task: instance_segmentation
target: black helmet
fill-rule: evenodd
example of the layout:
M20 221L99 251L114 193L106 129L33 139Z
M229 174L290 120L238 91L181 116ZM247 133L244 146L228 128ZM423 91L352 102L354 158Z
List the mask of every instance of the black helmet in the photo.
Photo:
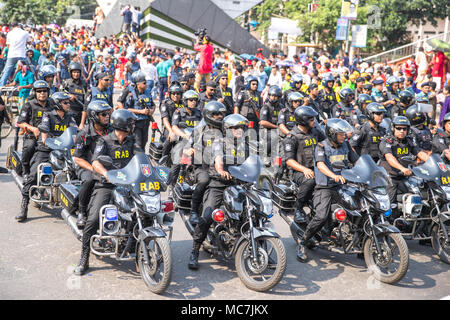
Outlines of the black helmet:
M450 121L450 113L446 113L443 119L442 124L443 129L445 126L446 121Z
M349 88L343 88L339 93L339 95L341 99L344 103L349 103L354 99L355 95L355 93Z
M174 93L178 93L183 94L184 91L180 84L177 82L173 82L170 86L168 91L169 93L169 95Z
M303 102L304 97L298 92L293 92L288 95L288 104L291 108L294 101L300 101L301 105Z
M300 74L296 74L292 76L290 83L291 88L294 89L296 87L296 83L303 83L303 76Z
M60 91L52 94L51 99L53 100L55 107L56 110L65 111L62 106L62 101L71 99L70 98L70 95L67 93Z
M223 118L225 117L227 110L224 104L220 102L216 101L209 101L203 108L202 112L203 118L207 124L213 127L218 129L222 129L223 122ZM218 113L222 113L223 117L221 120L217 120L213 118L213 114L214 115Z
M374 102L373 97L367 94L359 94L357 99L357 103L361 111L363 111L363 105L366 104L366 105L371 103Z
M330 118L332 119L328 119L326 125L325 130L325 134L329 140L339 145L339 143L336 136L338 133L343 133L347 134L353 130L350 124L345 120L337 118Z
M35 82L34 81L33 88L35 91L41 89L47 89L49 93L50 92L50 88L49 84L45 81L43 80L39 80Z
M89 104L86 110L88 119L94 122L95 123L99 123L100 125L100 120L98 116L98 113L106 111L110 111L112 109L110 105L105 101L99 100L97 100L90 103Z
M424 123L426 121L426 117L424 113L419 111L418 105L414 104L407 108L406 113L407 114L405 114L409 121L412 126L417 126Z
M146 78L145 74L141 71L140 70L133 73L131 78L133 83L135 84L143 82L147 83L146 82Z
M45 80L46 77L50 76L54 76L57 74L57 70L55 66L51 65L46 65L42 67L39 72L39 79L41 80Z
M325 76L322 81L322 85L325 87L329 86L328 85L328 82L333 82L335 81L334 77L330 74L329 74Z
M377 102L370 102L366 107L365 113L370 121L374 121L374 113L378 112L382 112L386 113L387 111L385 107L381 104Z
M282 91L279 86L275 85L274 85L270 87L268 91L269 102L273 103L277 103L280 99L282 95ZM275 100L271 100L270 97L272 95L277 97L277 99Z
M136 119L137 121L137 116L135 115L130 111L126 109L119 109L115 111L114 111L111 116L110 122L113 128L122 131L130 133L134 130L134 126Z
M308 106L301 106L295 109L294 115L296 123L300 125L305 127L309 127L309 119L316 117L318 114L312 107Z
M223 127L224 131L233 128L241 127L245 129L248 125L249 122L246 117L243 116L239 114L230 114L223 119Z
M251 75L249 76L245 79L245 86L247 90L250 90L250 86L251 82L256 81L259 85L259 81L257 77Z
M407 126L408 128L411 126L410 122L407 117L403 116L396 116L391 122L390 127L391 125L391 133L394 134L394 128L399 125ZM407 133L409 134L409 129Z
M81 72L83 69L80 63L73 61L69 64L68 69L70 73L73 71L77 70Z
M182 99L183 97L183 102L186 108L188 105L187 100L190 99L196 99L198 104L199 96L199 95L196 91L192 90L189 90L184 93Z
M398 95L400 102L406 105L406 106L410 106L414 99L414 95L409 91L406 90L402 91L398 94Z

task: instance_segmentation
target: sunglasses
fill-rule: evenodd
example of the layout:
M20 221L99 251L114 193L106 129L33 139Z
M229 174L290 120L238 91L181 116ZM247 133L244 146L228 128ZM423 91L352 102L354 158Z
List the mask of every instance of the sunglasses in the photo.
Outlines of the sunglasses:
M380 115L384 115L384 112L374 112L374 114L380 116Z
M181 93L172 93L172 95L177 95L181 96Z
M197 102L199 100L195 98L191 98L186 100L190 101L193 102L193 101Z
M110 115L110 113L108 112L104 112L97 114L103 117L111 116Z
M211 114L212 116L216 116L223 115L223 113L221 112L212 112Z
M37 90L36 93L48 93L48 91L46 90Z
M408 131L408 128L406 127L395 127L396 130L401 131Z
M70 104L70 101L64 100L66 101L61 101L61 104L68 105Z

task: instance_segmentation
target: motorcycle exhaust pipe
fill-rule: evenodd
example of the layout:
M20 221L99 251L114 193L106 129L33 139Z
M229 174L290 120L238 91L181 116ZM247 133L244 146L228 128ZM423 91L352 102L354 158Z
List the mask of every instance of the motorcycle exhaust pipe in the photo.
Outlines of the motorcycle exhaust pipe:
M17 172L13 170L11 170L11 174L14 179L14 180L16 184L19 188L21 191L23 188L23 178L17 174Z
M67 224L71 229L74 234L79 241L81 241L83 233L83 231L78 229L77 224L76 226L77 219L69 213L66 209L62 209L61 212L61 216Z

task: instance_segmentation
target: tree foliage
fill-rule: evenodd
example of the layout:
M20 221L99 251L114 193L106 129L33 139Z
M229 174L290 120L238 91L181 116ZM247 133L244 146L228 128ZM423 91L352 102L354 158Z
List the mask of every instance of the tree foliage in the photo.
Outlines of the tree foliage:
M443 19L450 15L450 2L446 0L360 0L358 10L358 19L351 24L367 24L368 20L373 18L370 8L375 5L379 14L379 29L369 29L368 36L368 50L386 50L403 44L409 41L407 29L409 23L416 24L430 22L436 25L438 19ZM308 12L308 4L313 2L309 0L291 0L287 1L277 0L266 0L255 8L255 19L260 23L258 29L265 30L270 26L270 16L281 16L298 21L298 26L303 32L298 41L309 41L313 39L326 46L331 51L343 43L335 40L337 20L340 16L342 0L332 0L320 1L318 9L314 13Z
M81 16L88 19L91 19L96 4L96 0L11 0L3 0L4 7L0 10L0 18L2 23L8 23L14 21L21 23L44 24L52 23L63 24L71 16Z

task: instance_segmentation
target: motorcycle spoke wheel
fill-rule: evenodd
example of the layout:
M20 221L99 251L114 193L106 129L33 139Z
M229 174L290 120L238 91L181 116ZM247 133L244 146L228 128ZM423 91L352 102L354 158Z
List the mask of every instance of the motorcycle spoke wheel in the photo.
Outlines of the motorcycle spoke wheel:
M432 238L432 244L433 248L443 262L450 264L450 240L446 241L445 233L443 232L447 232L447 235L450 239L450 226L446 224L446 230L444 230L437 224L433 226L431 234Z
M391 284L400 281L406 273L409 265L409 254L406 242L400 234L386 234L377 237L381 253L378 252L373 238L368 238L364 246L364 254L365 260L370 272L372 272L376 279L382 282Z
M161 294L166 290L170 283L172 270L172 262L171 251L167 239L163 238L151 238L145 240L145 247L143 247L139 244L137 261L139 265L140 272L143 279L146 284L153 293ZM147 250L149 258L149 265L146 264L143 250Z
M261 292L266 291L274 287L281 279L284 274L286 266L286 256L285 249L282 242L276 238L263 238L257 240L257 255L256 262L253 258L253 253L250 242L246 241L241 243L237 251L235 259L236 267L238 275L242 282L250 289Z

